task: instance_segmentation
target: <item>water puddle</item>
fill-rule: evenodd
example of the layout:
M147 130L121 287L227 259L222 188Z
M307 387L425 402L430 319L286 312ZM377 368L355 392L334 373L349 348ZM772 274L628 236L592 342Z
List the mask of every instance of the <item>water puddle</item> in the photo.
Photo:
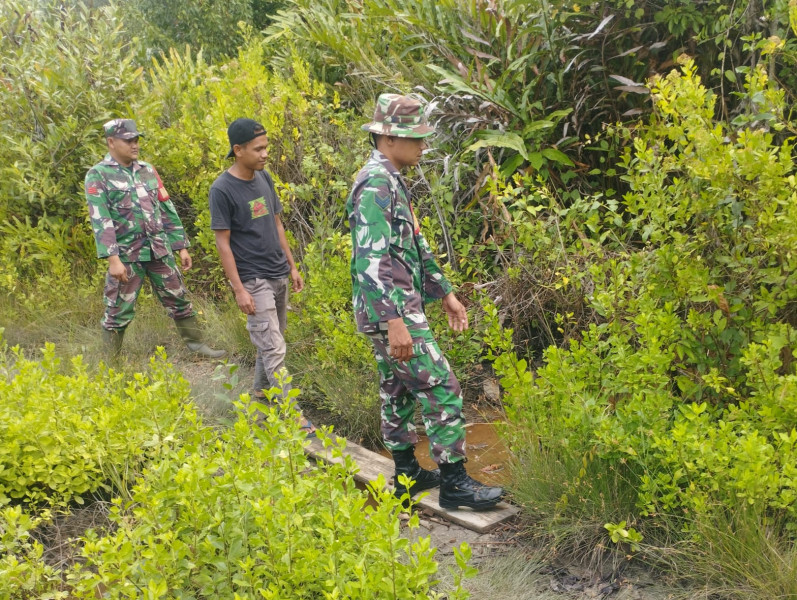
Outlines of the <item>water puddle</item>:
M508 470L506 466L509 460L509 453L503 442L498 436L493 423L473 423L466 425L466 452L468 459L466 467L469 475L487 485L504 485L508 480ZM419 441L416 447L416 457L423 468L433 469L438 467L430 457L428 449L428 439L424 434L419 434ZM385 449L381 449L379 453L387 457L392 455Z

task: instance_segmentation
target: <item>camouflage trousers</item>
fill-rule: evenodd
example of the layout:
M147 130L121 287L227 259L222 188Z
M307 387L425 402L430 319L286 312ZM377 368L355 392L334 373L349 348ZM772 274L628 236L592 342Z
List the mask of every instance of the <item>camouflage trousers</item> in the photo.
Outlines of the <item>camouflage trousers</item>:
M403 362L393 359L389 354L387 332L367 334L372 344L380 375L381 429L385 445L391 452L406 449L417 444L418 438L414 422L416 403L420 401L423 420L429 440L431 458L438 464L456 462L465 457L465 421L462 415L462 396L460 386L426 322L418 323L407 323L413 342L413 358Z
M135 304L146 276L148 277L155 293L171 318L177 320L195 315L191 302L187 298L187 293L182 276L172 255L149 261L125 263L127 268L128 282L122 282L112 277L107 272L104 290L105 312L102 322L102 327L109 330L116 329L124 329L133 319L135 312Z

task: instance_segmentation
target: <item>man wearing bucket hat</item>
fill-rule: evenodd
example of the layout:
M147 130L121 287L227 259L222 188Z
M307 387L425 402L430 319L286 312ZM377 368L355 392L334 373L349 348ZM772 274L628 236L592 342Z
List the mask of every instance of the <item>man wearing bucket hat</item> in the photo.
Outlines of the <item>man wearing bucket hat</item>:
M154 167L138 159L140 133L132 119L114 119L103 125L108 151L104 159L89 170L85 179L85 191L98 257L108 259L108 267L104 290L105 313L102 323L103 340L111 358L115 358L120 352L124 334L135 313L135 304L145 277L149 278L154 291L172 319L189 350L198 355L215 359L227 355L223 350L214 350L203 342L194 311L173 253L179 253L181 268L187 271L193 263L187 249L189 243L178 215Z
M449 510L464 506L477 510L491 509L500 501L503 489L486 486L468 476L465 469L465 435L461 388L431 331L424 312L425 302L441 299L451 328L458 332L468 328L468 314L453 292L451 283L445 278L419 228L401 170L418 164L426 147L425 139L435 131L427 123L421 103L414 98L393 94L382 94L378 99L373 120L361 128L371 134L374 149L367 163L359 172L347 202L352 244L351 269L354 311L358 329L370 339L379 370L383 438L394 459L396 495L400 497L440 485L439 505ZM420 402L432 457L441 469L428 471L421 468L414 454L414 447L418 440L414 424L416 402ZM414 481L409 492L398 480L401 474Z
M283 371L286 352L284 334L287 322L288 288L300 293L304 286L303 279L295 264L280 216L282 208L269 173L264 169L268 153L268 141L264 127L252 119L238 118L227 127L230 148L227 158L234 158L233 164L214 181L209 194L211 224L221 262L239 307L247 316L247 327L251 340L257 351L253 393L256 398L264 398L264 388L281 387L284 394L291 386L277 375ZM311 437L315 429L310 421L302 416L302 429Z

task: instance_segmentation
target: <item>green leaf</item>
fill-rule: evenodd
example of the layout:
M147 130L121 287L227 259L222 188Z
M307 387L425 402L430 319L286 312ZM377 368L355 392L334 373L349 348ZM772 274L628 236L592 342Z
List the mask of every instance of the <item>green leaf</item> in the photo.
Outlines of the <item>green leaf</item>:
M546 148L542 150L543 156L548 159L558 163L563 164L567 166L575 166L571 159L566 155L557 149L553 148Z
M511 149L517 151L525 160L529 160L529 157L524 140L518 134L488 130L479 132L477 135L480 139L468 147L466 150L472 152L480 148L501 147Z
M545 159L541 152L531 152L529 155L528 160L532 166L535 170L539 170L543 166Z

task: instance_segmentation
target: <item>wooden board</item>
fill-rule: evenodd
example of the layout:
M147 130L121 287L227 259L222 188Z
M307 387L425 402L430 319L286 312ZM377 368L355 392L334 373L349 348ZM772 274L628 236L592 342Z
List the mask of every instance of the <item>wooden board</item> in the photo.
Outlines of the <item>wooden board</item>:
M485 511L475 511L468 509L446 510L439 506L439 490L436 488L424 491L426 495L417 505L451 522L479 533L486 533L498 525L513 517L518 513L519 509L505 502L501 502L493 509ZM359 469L354 476L356 480L362 483L366 483L376 480L381 473L389 483L394 473L394 465L392 460L354 443L347 440L345 454L353 458ZM332 459L330 451L324 448L320 439L312 439L309 445L305 447L305 452L314 459L326 462L340 462L340 459Z

